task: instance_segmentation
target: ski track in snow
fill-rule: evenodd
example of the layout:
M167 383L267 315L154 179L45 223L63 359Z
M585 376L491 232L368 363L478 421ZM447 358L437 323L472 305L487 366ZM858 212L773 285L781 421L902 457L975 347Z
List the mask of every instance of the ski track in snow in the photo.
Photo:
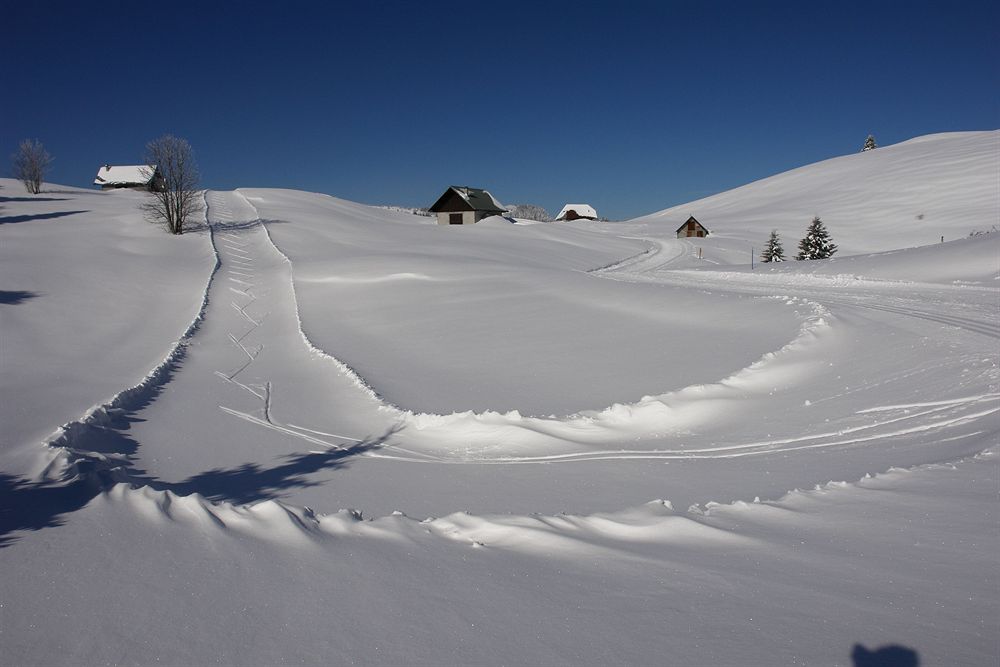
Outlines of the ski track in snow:
M736 373L715 387L693 387L666 395L646 398L638 403L557 418L524 417L517 413L468 412L449 415L412 413L385 401L368 382L345 364L313 343L304 329L297 304L295 310L302 339L311 350L331 360L348 377L398 419L405 440L406 429L421 431L424 438L461 445L429 451L425 448L394 445L363 454L368 457L419 462L463 464L515 464L571 462L603 460L729 458L824 447L839 447L923 432L935 432L964 425L997 412L1000 408L980 409L982 403L996 404L1000 394L973 395L949 403L944 417L932 410L833 432L708 448L664 449L600 449L600 443L620 442L625 437L636 439L677 429L689 399L677 400L681 395L728 388L733 379L766 372L769 365L801 347L815 345L816 333L829 326L830 312L816 301L805 300L814 313L806 319L798 337L781 350L765 355L760 361ZM590 272L608 278L630 280L637 276L659 278L683 257L695 255L695 245L684 239L658 240L644 239L652 245L641 253ZM543 448L552 441L583 443L585 450L528 456L514 456L496 452L490 446L470 455L469 441L502 442L505 438ZM932 313L867 304L866 307L953 325L973 332L990 333L989 325L972 319L941 316ZM229 411L236 416L320 444L325 437L344 437L298 425L265 423L251 415ZM923 420L918 424L895 428L896 421ZM632 418L641 425L631 429L621 423ZM292 265L268 233L270 244ZM830 304L845 303L836 299L823 299ZM863 435L844 437L863 430ZM879 412L877 405L868 412Z
M421 463L512 465L607 461L735 458L801 450L854 446L917 434L930 434L942 442L996 429L977 425L1000 412L1000 393L981 393L945 401L895 405L875 405L857 412L875 419L864 425L798 436L696 447L619 448L614 444L681 432L705 417L701 402L758 393L754 379L776 367L818 354L826 344L823 339L837 326L837 307L873 309L891 315L934 322L992 338L1000 337L1000 326L983 319L879 302L880 296L826 293L785 283L781 285L796 296L777 296L773 285L763 284L754 276L671 270L671 266L695 251L688 240L651 240L647 251L590 272L609 279L664 282L689 281L694 276L704 289L741 289L809 308L798 336L781 349L713 385L691 387L629 404L557 418L524 417L516 413L415 414L385 402L363 378L335 357L315 346L305 332L295 297L293 264L275 243L250 202L239 191L206 193L206 206L217 263L205 289L201 311L165 359L138 386L125 390L76 421L63 426L46 442L57 453L41 476L68 478L80 472L78 462L96 462L99 469L117 471L117 480L137 483L123 466L124 457L75 449L75 434L82 428L99 427L115 414L130 410L169 380L202 322L216 308L227 307L238 313L243 326L227 332L234 354L233 366L214 370L217 380L238 387L255 407L246 410L219 404L221 418L237 418L282 435L297 438L323 450L340 449L364 439L276 420L281 404L269 381L244 383L241 379L263 354L280 354L285 341L258 340L258 332L271 313L261 307L260 290L269 291L256 270L259 248L248 242L246 232L262 234L267 246L287 262L296 329L307 350L332 363L332 367L317 366L314 372L338 371L354 390L375 406L375 414L397 424L394 439L377 449L359 454L370 458ZM209 292L220 279L228 283L229 304L209 303ZM518 455L505 450L502 443L508 440L539 455ZM234 211L237 206L254 211L252 221ZM236 234L229 227L236 226L244 233Z

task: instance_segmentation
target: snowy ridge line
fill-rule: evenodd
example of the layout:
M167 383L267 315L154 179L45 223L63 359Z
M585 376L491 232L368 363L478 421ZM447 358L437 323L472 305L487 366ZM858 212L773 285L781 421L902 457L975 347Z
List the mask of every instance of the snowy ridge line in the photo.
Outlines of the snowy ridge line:
M106 401L90 408L80 418L62 425L40 444L53 453L37 476L35 481L65 479L80 473L78 464L85 460L117 464L118 456L75 449L74 444L86 428L101 428L111 423L114 415L129 411L147 398L152 393L169 382L170 376L186 355L188 343L203 322L208 306L210 288L221 266L221 262L212 228L207 223L207 193L203 192L205 219L215 263L210 273L202 295L201 305L194 318L178 339L173 344L166 355L140 382L117 393Z
M560 443L601 444L620 441L624 437L638 438L662 435L691 427L706 417L698 411L697 403L706 398L719 398L718 393L737 391L769 365L802 348L816 343L825 331L829 330L832 316L821 304L802 299L779 297L767 297L784 299L789 305L804 303L812 309L812 314L805 317L797 335L777 351L767 352L750 365L717 382L691 386L667 393L643 397L635 403L615 404L601 410L582 411L565 417L541 417L523 416L516 410L503 413L488 411L478 413L471 411L443 415L404 413L403 418L407 425L446 441L455 439L454 432L468 441L468 433L481 433L485 425L490 430L480 438L507 438L522 444L540 445L550 442ZM465 457L460 458L483 463L488 457Z
M866 425L794 438L788 438L691 449L653 449L649 450L629 449L599 450L535 456L494 456L489 458L435 459L434 463L453 464L508 465L539 463L567 463L612 460L674 460L727 459L774 453L847 446L963 425L1000 412L1000 406L907 427L862 435L853 435L866 431L883 428L894 423L921 418L944 411L956 406L969 407L985 401L996 402L1000 395L993 394L944 403L942 407ZM420 463L429 461L422 459L388 455L376 452L366 454L372 458L382 458ZM858 412L874 412L890 409L878 407ZM969 437L985 433L979 431L956 437Z
M402 414L402 409L394 405L382 396L356 371L344 362L326 352L315 345L308 336L304 329L295 288L294 265L290 259L279 247L274 241L267 227L260 218L259 211L245 195L237 189L234 192L244 199L248 205L257 213L257 218L269 243L288 265L293 303L299 334L306 346L316 355L329 361L344 375L373 400L381 404L382 408Z
M197 493L181 497L172 492L118 482L101 493L105 501L123 503L150 521L170 521L195 525L201 530L232 531L281 544L301 544L331 539L372 539L411 542L421 539L445 539L477 548L486 547L533 553L547 557L576 557L579 544L611 552L627 551L630 544L651 543L674 544L748 544L755 540L740 521L756 517L773 521L775 511L802 512L791 505L802 499L827 500L830 493L855 493L870 490L884 491L882 485L910 475L954 470L971 465L985 463L996 465L1000 449L996 444L976 454L949 461L917 465L908 468L890 467L882 472L868 473L856 481L829 481L809 489L793 489L772 500L757 498L721 503L710 501L677 511L669 500L655 500L623 510L582 515L513 515L497 514L475 515L460 511L438 518L414 519L399 511L366 521L360 511L345 508L328 515L272 499L248 505L212 501Z

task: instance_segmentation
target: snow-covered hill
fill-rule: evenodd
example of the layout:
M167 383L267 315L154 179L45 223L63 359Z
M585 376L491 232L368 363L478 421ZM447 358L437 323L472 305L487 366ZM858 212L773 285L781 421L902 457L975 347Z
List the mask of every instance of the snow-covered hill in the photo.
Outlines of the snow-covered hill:
M1000 232L964 238L996 221L996 132L933 137L821 163L641 220L623 223L439 226L422 217L292 190L252 189L206 193L208 230L175 239L140 219L137 193L102 193L51 186L39 197L22 196L13 181L0 181L0 639L4 664L835 664L891 643L928 664L992 664L1000 625L997 516L1000 421ZM748 244L777 226L790 241L815 213L824 217L843 252L833 260L749 267ZM714 230L707 239L673 239L673 230L692 213ZM925 242L910 238L918 213L941 224Z
M779 231L789 256L814 215L821 217L843 255L877 252L925 245L967 237L971 232L988 230L998 224L997 213L1000 203L1000 130L929 135L871 151L835 158L789 171L719 194L677 206L631 221L674 231L692 215L719 237L756 245L760 250L772 229Z

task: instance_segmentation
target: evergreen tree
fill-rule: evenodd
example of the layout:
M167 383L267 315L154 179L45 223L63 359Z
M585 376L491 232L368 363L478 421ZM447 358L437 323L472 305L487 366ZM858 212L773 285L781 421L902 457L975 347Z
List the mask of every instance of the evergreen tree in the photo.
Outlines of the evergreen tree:
M866 140L861 152L864 152L876 149L877 145L875 139L873 135L869 134Z
M784 251L778 234L776 230L772 230L768 241L761 255L761 261L765 263L785 261Z
M799 253L796 259L801 260L825 259L832 256L837 250L837 245L833 244L824 225L818 216L812 220L805 237L799 243Z

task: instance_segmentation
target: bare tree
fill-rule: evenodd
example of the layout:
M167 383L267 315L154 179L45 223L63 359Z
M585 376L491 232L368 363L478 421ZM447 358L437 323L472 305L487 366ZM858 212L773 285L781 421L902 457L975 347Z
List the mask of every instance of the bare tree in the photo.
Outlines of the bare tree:
M14 177L23 182L28 192L34 194L40 193L45 174L53 159L38 139L32 140L26 139L20 142L18 151L12 155L13 173Z
M143 160L145 165L144 169L152 181L150 198L142 205L148 219L157 222L164 222L172 234L182 234L185 224L192 215L202 208L201 191L199 187L199 177L192 148L186 140L169 135L164 135L148 143Z
M551 222L552 218L544 208L538 205L530 204L517 204L509 207L509 213L510 217L546 222Z

